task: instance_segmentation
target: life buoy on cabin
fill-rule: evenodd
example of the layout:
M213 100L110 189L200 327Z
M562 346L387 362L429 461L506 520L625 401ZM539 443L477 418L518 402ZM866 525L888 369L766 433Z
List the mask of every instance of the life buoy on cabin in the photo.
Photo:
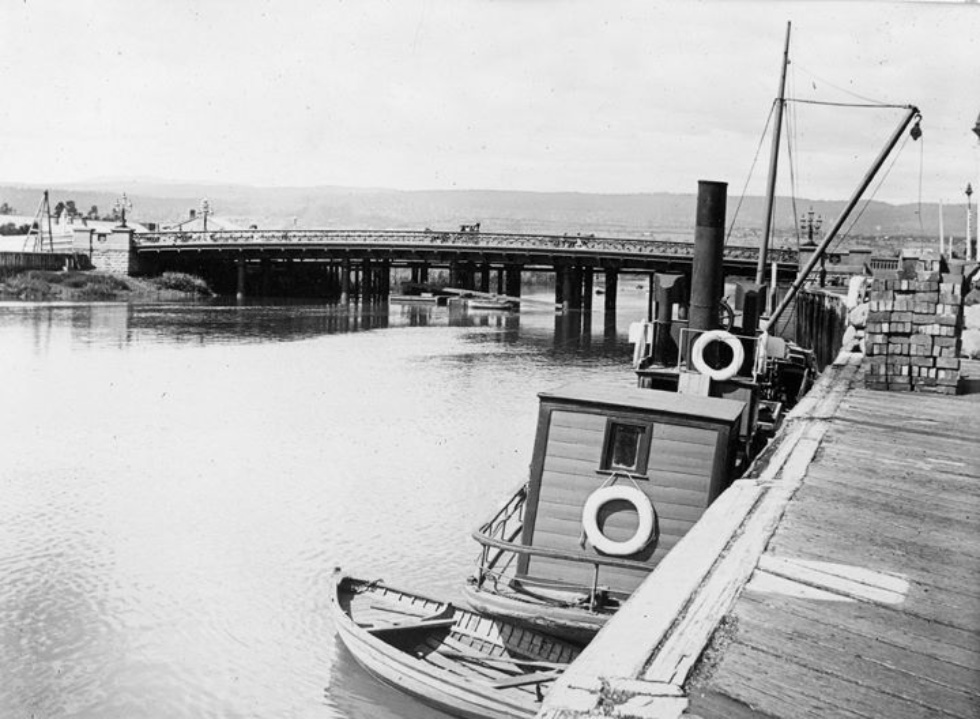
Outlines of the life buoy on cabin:
M701 373L717 381L723 381L729 379L735 375L741 367L744 360L744 349L739 339L729 332L722 330L711 330L700 335L693 345L691 361L696 369ZM727 366L716 369L709 366L704 359L704 352L707 346L716 341L723 342L731 349L733 357L731 361Z
M652 538L654 527L654 508L648 497L636 487L612 485L599 488L588 497L583 507L582 522L586 536L594 548L608 555L623 556L635 554L646 546ZM599 512L604 505L614 500L624 500L633 506L638 516L638 526L633 536L626 540L620 541L613 540L604 535L598 524Z

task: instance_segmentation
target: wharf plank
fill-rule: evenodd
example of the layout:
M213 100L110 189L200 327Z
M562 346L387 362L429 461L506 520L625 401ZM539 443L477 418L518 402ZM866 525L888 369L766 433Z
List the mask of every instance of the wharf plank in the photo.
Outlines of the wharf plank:
M813 717L817 719L885 717L892 719L947 719L953 715L940 708L907 700L865 684L821 671L805 663L798 663L787 658L784 648L772 653L736 641L727 648L719 671L713 678L714 687L732 697L777 717Z
M840 602L829 617L820 601L801 601L783 596L756 593L750 587L738 607L739 626L744 629L747 622L764 622L772 628L795 627L809 627L810 633L826 642L829 637L844 635L854 648L854 654L883 663L889 663L910 674L930 677L938 684L946 684L951 676L958 680L957 686L975 694L980 688L972 683L980 669L980 642L975 634L962 629L929 621L895 608L888 615L888 626L883 630L880 624L880 608L861 602Z
M972 717L972 707L977 707L980 697L970 683L974 675L970 670L920 654L898 651L895 647L852 633L820 618L803 618L790 611L781 611L771 604L764 607L752 602L741 602L735 614L740 631L738 641L760 651L781 656L785 660L837 678L842 696L851 691L850 684L857 683L873 688L876 693L889 695L933 712L945 712L958 717Z
M791 515L793 520L817 526L824 525L835 527L847 533L858 536L871 532L882 540L933 546L939 549L955 548L955 551L975 557L980 561L980 537L968 534L976 523L968 517L943 517L923 511L921 507L884 495L874 496L857 488L839 489L809 485L801 492L799 504ZM875 520L872 525L868 521L872 516Z
M863 475L859 486L855 484L848 471L853 469L855 463L841 462L826 457L819 467L810 470L807 487L827 487L843 495L854 493L864 493L870 496L885 495L903 502L914 503L921 512L965 521L980 511L980 494L973 496L963 491L947 491L948 486L957 484L958 478L947 473L936 473L932 476L913 482L897 481L891 476L874 476L870 474ZM976 483L971 480L963 482L964 487L972 488ZM882 496L881 501L888 501Z
M914 585L931 591L935 589L958 593L968 593L979 584L980 570L974 560L957 553L951 547L947 551L915 545L877 542L861 553L861 563L866 566L872 565L879 571L907 575ZM830 556L838 560L852 555L856 543L874 541L874 533L867 531L857 536L828 526L814 527L793 526L790 519L784 519L784 526L777 531L771 546L781 553L805 559L825 560Z

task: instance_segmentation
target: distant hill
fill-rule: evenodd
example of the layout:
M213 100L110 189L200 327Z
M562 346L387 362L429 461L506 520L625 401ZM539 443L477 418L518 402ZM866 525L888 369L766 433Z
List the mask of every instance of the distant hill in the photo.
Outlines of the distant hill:
M51 204L71 199L84 214L95 204L103 215L109 213L123 190L133 205L130 215L137 221L169 224L185 218L207 196L214 213L244 226L254 224L263 229L307 228L422 229L452 229L463 223L480 222L485 231L498 231L680 239L693 237L696 200L695 193L605 194L467 190L449 191L401 191L386 189L330 187L265 188L239 185L171 183L151 180L112 180L49 187ZM895 205L874 201L858 207L859 219L850 231L850 244L868 244L876 239L915 238L930 242L938 233L938 205ZM746 197L740 206L731 242L738 244L755 244L761 231L765 203L762 197ZM43 188L35 186L0 186L0 199L21 214L32 214L39 204ZM795 244L793 201L779 197L776 209L776 244ZM795 200L797 217L812 207L828 228L847 203L840 201ZM962 224L963 208L946 208L946 232ZM731 225L739 198L729 197L727 222Z

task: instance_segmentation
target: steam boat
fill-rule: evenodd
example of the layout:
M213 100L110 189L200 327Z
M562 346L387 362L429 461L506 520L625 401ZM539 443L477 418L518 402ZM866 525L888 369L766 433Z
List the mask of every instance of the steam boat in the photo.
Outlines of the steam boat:
M741 309L737 314L723 303L722 233L727 185L703 181L699 188L698 215L690 294L684 276L657 275L656 318L630 327L637 385L604 390L593 386L571 386L540 394L539 418L529 478L473 535L481 547L477 566L464 591L465 600L478 612L518 622L573 640L587 642L691 528L720 493L742 473L775 432L784 411L805 393L816 372L813 354L758 329L766 288L748 282L740 286Z

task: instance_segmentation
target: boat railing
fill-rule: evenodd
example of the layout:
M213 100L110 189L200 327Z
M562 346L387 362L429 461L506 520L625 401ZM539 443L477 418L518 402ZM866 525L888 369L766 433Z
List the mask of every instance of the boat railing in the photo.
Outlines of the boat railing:
M484 537L488 540L509 544L519 537L523 530L524 510L527 497L527 484L522 484L504 505L473 534L481 545L481 554L478 581L481 586L489 575L497 576L505 572L515 556L480 540L479 537ZM496 566L503 561L503 566Z
M482 546L475 586L482 587L488 580L497 589L501 580L515 579L513 571L515 561L522 556L543 558L562 562L591 564L593 569L591 585L558 582L522 576L518 579L523 587L535 586L547 590L561 589L565 591L582 593L587 596L589 610L593 611L599 602L599 596L604 590L599 585L601 567L627 569L648 572L650 568L648 563L587 553L528 546L519 541L523 530L524 511L527 498L527 485L522 485L504 505L471 535Z

